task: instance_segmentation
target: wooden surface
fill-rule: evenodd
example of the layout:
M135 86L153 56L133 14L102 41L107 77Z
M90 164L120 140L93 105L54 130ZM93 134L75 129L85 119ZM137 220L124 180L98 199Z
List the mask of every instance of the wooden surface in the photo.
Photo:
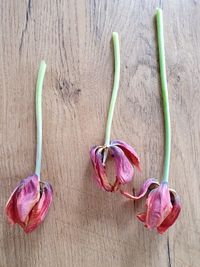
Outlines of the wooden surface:
M0 267L31 267L112 266L163 267L167 266L186 267L198 267L200 263L200 169L199 165L200 145L200 15L200 2L193 0L168 1L98 0L42 0L27 1L1 0L0 6L0 178ZM182 200L183 209L180 217L176 224L164 236L147 230L136 220L136 214L144 208L144 203L137 204L127 201L118 194L110 194L99 190L91 180L91 166L88 154L91 145L103 143L105 124L112 86L113 76L113 51L111 39L112 30L120 34L121 52L121 83L113 123L112 137L124 140L136 148L141 158L143 171L142 175L136 174L134 184L136 190L147 177L161 177L163 158L163 119L158 68L156 37L154 17L156 6L163 5L164 17L167 69L172 126L172 155L170 181L170 186L176 189ZM34 107L35 85L40 59L45 59L48 65L43 94L44 139L43 148L42 177L52 183L54 190L54 202L43 225L30 235L25 235L19 227L11 227L3 214L5 204L11 192L19 180L34 172L35 148L35 122Z

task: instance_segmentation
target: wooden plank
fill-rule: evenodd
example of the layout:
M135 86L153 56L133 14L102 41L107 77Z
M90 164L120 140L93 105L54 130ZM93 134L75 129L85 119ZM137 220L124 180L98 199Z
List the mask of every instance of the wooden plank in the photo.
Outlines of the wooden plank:
M185 0L175 1L118 1L112 0L80 1L76 0L14 1L2 0L0 4L0 80L0 212L0 267L6 267L105 266L116 266L163 267L167 266L186 267L198 267L200 256L200 211L198 207L200 200L199 160L200 150L200 125L199 120L200 104L200 71L199 62L200 32L198 28L200 21L200 2ZM180 194L183 205L181 216L175 225L164 236L149 231L135 218L137 213L144 208L144 203L137 204L127 201L118 194L111 194L100 191L91 180L91 166L88 154L91 146L95 144L102 144L108 106L111 94L113 78L113 51L111 39L112 30L120 34L121 54L121 77L119 95L116 106L112 131L112 138L122 139L135 147L141 158L143 173L135 175L134 185L137 189L147 177L161 177L163 158L163 119L158 64L154 15L157 5L163 5L166 47L167 68L172 125L172 156L170 185ZM43 146L42 178L51 182L54 189L54 200L50 211L43 225L29 235L25 235L19 227L11 227L3 214L5 204L12 190L19 180L34 172L35 148L35 124L34 105L35 85L40 59L45 59L48 65L43 94L44 139Z

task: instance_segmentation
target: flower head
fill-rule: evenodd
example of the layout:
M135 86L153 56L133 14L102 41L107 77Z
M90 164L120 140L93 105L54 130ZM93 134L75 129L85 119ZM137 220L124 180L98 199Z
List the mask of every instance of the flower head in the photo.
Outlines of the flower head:
M23 229L27 233L32 232L44 219L46 215L51 204L52 200L53 191L51 186L48 182L44 183L40 182L37 175L34 175L22 180L13 192L10 197L6 205L5 211L8 219L11 224L19 224Z
M138 195L134 196L126 192L121 191L122 194L131 199L136 200L141 199L144 195L148 194L146 205L147 209L146 212L137 215L138 219L144 223L147 228L151 229L155 229L161 234L165 232L170 226L174 224L179 215L181 208L180 199L174 190L168 188L168 183L162 181L160 185L155 179L148 179L143 185Z
M104 146L98 146L92 147L90 152L90 156L93 166L95 174L95 179L100 187L107 191L112 192L117 191L121 184L125 184L131 181L133 176L133 171L134 173L133 166L134 166L140 170L140 161L138 156L134 149L129 145L122 141L116 140L118 141L112 141L108 147ZM115 162L116 178L114 184L111 184L108 180L106 173L105 158L105 153L109 152L113 157Z

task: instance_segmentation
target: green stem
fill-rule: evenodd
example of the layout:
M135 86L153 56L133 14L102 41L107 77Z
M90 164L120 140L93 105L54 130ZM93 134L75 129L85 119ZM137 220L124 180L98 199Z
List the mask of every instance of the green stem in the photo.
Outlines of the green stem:
M46 69L46 65L45 61L41 61L40 67L39 69L36 87L36 116L37 134L37 141L36 156L36 160L35 173L39 178L40 179L41 166L42 150L42 90L45 73Z
M120 50L118 33L117 32L113 32L112 34L114 50L115 71L114 77L114 81L112 95L110 103L107 121L106 127L105 138L105 146L107 146L108 147L110 143L111 129L114 111L116 101L118 92L120 75Z
M163 103L164 114L165 132L165 153L164 166L163 181L168 182L169 176L170 163L171 151L171 127L170 122L169 101L168 96L167 81L166 74L165 53L164 42L163 23L163 19L162 10L158 8L156 13L157 25L157 34L159 51L159 55L160 73L162 91Z

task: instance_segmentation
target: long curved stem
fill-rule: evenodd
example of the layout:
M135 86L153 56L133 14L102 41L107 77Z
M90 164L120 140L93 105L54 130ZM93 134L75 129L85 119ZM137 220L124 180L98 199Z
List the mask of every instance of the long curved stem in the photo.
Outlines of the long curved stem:
M162 91L163 103L164 114L165 132L165 153L164 166L163 179L161 180L168 182L169 176L170 163L171 151L171 127L170 120L169 101L168 96L167 81L166 74L165 53L164 42L163 23L163 19L162 10L158 8L156 13L157 25L157 33L159 52L160 73Z
M46 69L46 65L45 61L41 61L40 67L39 69L36 87L36 115L37 139L36 158L35 174L40 178L41 167L42 151L42 90L45 73Z
M120 50L118 33L117 32L113 32L112 34L114 50L115 71L114 77L114 81L112 95L110 103L107 121L105 135L105 146L109 146L110 142L111 130L112 123L114 111L116 101L119 87L120 73Z

